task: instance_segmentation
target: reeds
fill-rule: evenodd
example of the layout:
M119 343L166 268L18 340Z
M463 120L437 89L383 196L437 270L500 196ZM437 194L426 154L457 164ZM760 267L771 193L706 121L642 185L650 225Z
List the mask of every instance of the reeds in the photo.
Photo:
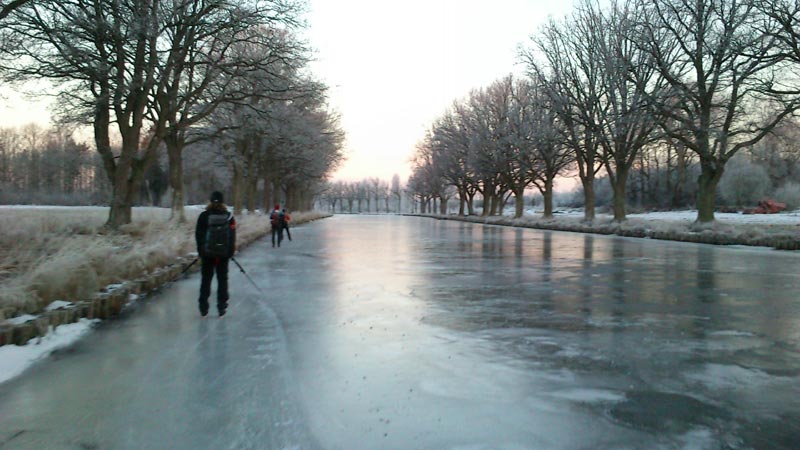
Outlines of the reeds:
M132 223L115 232L109 232L103 228L108 214L108 208L66 208L0 208L0 311L6 318L22 314L37 314L54 300L82 301L107 286L136 278L172 263L178 258L195 252L194 230L196 218L203 209L192 207L186 209L187 222L183 223L169 222L170 210L165 208L134 208ZM271 226L267 216L243 214L237 217L237 246L243 246L266 234ZM311 212L293 214L293 223L302 223L325 215Z

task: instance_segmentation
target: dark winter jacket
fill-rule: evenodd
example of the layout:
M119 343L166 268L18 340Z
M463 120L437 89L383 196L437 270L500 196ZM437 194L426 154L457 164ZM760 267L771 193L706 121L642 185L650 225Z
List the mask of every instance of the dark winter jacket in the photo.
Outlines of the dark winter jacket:
M230 251L228 257L229 258L233 256L235 252L236 238L236 223L235 219L224 204L220 203L209 203L205 210L199 215L196 226L195 235L198 255L203 256L203 252L208 226L208 218L210 214L224 214L230 216Z
M271 212L270 216L270 220L271 224L273 230L278 230L287 227L285 212L276 209Z

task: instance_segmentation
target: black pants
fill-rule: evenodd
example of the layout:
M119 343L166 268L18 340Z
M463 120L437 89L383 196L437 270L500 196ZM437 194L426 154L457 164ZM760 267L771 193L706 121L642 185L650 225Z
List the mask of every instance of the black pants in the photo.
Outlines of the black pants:
M283 231L281 226L277 225L273 225L271 228L272 236L272 246L274 247L276 244L276 235L277 237L277 246L280 247L281 242L283 239Z
M212 279L215 271L217 276L217 307L219 312L225 312L229 298L228 287L228 270L229 258L202 257L201 276L202 274L199 302L199 309L204 313L208 311L209 307L208 298L209 300Z

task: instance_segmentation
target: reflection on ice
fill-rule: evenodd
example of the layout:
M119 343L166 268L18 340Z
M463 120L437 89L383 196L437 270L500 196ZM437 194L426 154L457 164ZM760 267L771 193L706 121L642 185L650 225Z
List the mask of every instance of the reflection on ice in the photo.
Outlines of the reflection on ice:
M86 341L81 349L31 373L27 384L0 388L0 441L22 448L96 447L101 448L227 448L531 450L564 449L800 449L800 254L509 228L417 218L413 217L335 217L295 229L292 241L278 250L259 243L241 253L241 262L268 292L257 292L238 273L231 273L232 307L224 320L198 320L196 304L197 280L185 280L167 288L133 317L103 327L102 346Z
M607 402L612 403L622 401L626 399L625 395L617 392L606 390L582 388L575 388L554 392L549 395L556 397L580 403L590 403Z
M359 238L369 240L357 259L343 263L334 279L346 274L349 285L341 285L335 313L373 318L393 314L413 337L400 351L388 342L393 338L374 334L360 343L342 334L337 346L364 345L372 348L372 358L389 353L391 374L361 359L353 371L375 371L413 388L415 401L445 425L432 428L447 442L516 436L521 448L704 448L722 446L745 449L752 429L778 415L797 415L800 403L780 401L776 397L800 394L797 372L775 378L776 366L791 371L800 366L800 356L781 351L780 346L800 343L800 322L788 318L800 316L798 274L787 267L800 267L797 255L738 249L412 219L382 219L396 226L414 229L403 246L393 242L391 252L372 231L371 226L388 226L379 219L341 218ZM395 417L393 426L429 430L430 425ZM773 391L771 404L754 403L751 394L758 390ZM361 398L395 398L380 389L361 391ZM518 448L502 439L485 448ZM460 446L430 444L429 448L484 448L480 445ZM493 433L476 421L491 421ZM386 286L385 291L368 288L365 284ZM800 435L789 443L800 445Z

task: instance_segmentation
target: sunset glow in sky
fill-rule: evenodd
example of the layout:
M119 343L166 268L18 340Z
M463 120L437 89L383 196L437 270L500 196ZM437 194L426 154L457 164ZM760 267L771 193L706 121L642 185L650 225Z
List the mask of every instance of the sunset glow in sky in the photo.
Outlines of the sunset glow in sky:
M308 38L318 60L312 65L312 71L329 85L331 106L342 115L342 124L347 136L346 153L348 160L335 174L334 179L359 180L368 176L389 180L396 172L404 182L410 173L409 161L416 145L435 118L441 115L453 101L465 97L471 89L484 87L510 73L523 73L517 57L518 44L525 44L549 15L559 18L572 10L572 1L534 0L503 0L492 2L473 0L408 0L401 2L358 0L310 0Z

